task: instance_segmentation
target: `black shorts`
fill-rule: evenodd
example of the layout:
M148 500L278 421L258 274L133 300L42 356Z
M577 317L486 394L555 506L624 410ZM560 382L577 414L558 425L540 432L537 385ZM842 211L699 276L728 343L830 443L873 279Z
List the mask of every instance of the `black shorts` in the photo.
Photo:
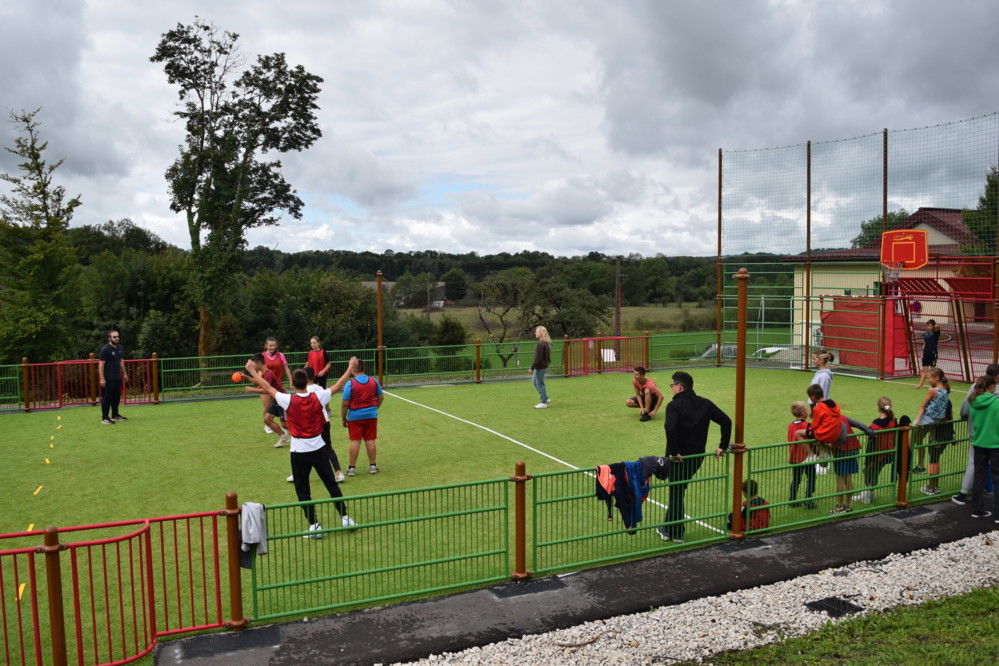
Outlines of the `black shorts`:
M653 394L650 396L649 411L654 410L658 402L658 394ZM636 407L638 403L637 396L631 395L628 400L635 403Z
M284 418L284 411L282 407L275 401L273 401L266 411L266 413L283 420Z
M937 361L938 355L935 353L928 353L924 352L922 356L921 365L924 367L930 367L935 366Z

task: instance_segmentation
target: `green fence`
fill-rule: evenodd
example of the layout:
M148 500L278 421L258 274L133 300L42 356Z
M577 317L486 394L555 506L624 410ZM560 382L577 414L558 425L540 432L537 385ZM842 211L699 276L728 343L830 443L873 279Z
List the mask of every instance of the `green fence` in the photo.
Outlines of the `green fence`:
M486 481L316 501L267 506L268 554L256 557L252 575L252 615L257 621L390 600L506 580L510 574L509 510L509 480ZM323 530L311 533L303 508L312 504ZM337 506L340 502L357 526L343 527Z
M643 505L643 522L631 530L625 530L618 511L595 499L596 476L594 470L576 470L535 475L530 481L532 516L532 571L539 574L654 554L686 544L705 544L729 538L726 521L729 493L729 456L717 460L712 453L687 457L683 464L699 470L689 482L675 481L651 484L648 498ZM672 516L667 509L671 497L678 498L683 494L683 510ZM677 540L665 540L660 534L674 534Z

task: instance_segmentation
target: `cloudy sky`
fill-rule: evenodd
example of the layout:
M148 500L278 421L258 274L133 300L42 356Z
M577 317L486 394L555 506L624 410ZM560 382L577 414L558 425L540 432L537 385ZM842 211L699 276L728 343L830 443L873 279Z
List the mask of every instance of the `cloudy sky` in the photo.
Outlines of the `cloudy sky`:
M51 158L66 157L58 176L71 192L83 196L74 223L92 224L125 217L182 247L189 247L185 223L170 211L163 172L175 157L183 128L171 117L176 98L160 67L148 59L163 31L199 16L240 34L245 55L279 51L325 80L320 101L323 137L311 150L283 157L287 176L306 203L304 219L250 232L248 243L293 251L304 249L497 251L542 250L562 255L587 253L714 254L715 244L717 150L789 145L954 121L999 110L998 13L993 2L919 0L807 1L470 0L166 2L45 0L8 0L0 6L0 99L5 110L38 108ZM6 123L1 138L10 146L13 128ZM0 168L9 172L15 164L4 154Z

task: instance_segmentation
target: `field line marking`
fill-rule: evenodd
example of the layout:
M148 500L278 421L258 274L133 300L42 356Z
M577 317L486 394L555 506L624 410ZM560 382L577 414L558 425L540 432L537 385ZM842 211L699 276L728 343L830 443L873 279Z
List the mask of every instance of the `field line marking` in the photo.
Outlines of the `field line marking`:
M385 394L409 403L413 405L442 415L490 433L549 459L577 471L582 469L567 462L485 426L429 406L417 402L388 391L383 391ZM718 533L724 533L724 531L696 519L695 523ZM668 506L651 498L646 501L665 510ZM588 476L595 478L595 474L587 471ZM690 520L691 516L684 514Z

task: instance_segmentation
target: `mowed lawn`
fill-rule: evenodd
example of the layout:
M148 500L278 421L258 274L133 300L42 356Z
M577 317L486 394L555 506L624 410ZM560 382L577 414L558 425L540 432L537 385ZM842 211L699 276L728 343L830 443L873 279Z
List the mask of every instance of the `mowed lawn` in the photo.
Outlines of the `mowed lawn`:
M111 426L100 425L98 409L87 407L0 416L6 432L0 453L0 532L13 532L50 525L67 526L220 509L227 491L237 491L240 500L271 504L296 500L292 486L284 480L290 473L288 448L273 449L274 436L263 434L257 398L122 407L129 421ZM379 475L369 475L363 448L358 464L359 475L342 485L346 496L511 476L517 460L525 461L531 474L663 454L663 412L652 422L640 423L635 412L622 404L631 391L630 374L618 373L548 381L552 403L547 411L532 408L538 399L525 374L521 381L389 390L379 417ZM774 370L747 371L746 438L749 445L783 441L789 417L788 404L803 397L810 373ZM837 375L832 393L847 414L866 422L876 417L874 405L880 395L890 395L898 413L914 415L925 392L912 390L912 382L887 383ZM735 372L731 368L693 369L697 390L733 415ZM334 419L334 447L346 467L346 432ZM669 398L669 370L652 373ZM317 499L327 495L315 476L312 489ZM956 386L956 409L965 387ZM712 428L709 449L717 439L717 429Z

